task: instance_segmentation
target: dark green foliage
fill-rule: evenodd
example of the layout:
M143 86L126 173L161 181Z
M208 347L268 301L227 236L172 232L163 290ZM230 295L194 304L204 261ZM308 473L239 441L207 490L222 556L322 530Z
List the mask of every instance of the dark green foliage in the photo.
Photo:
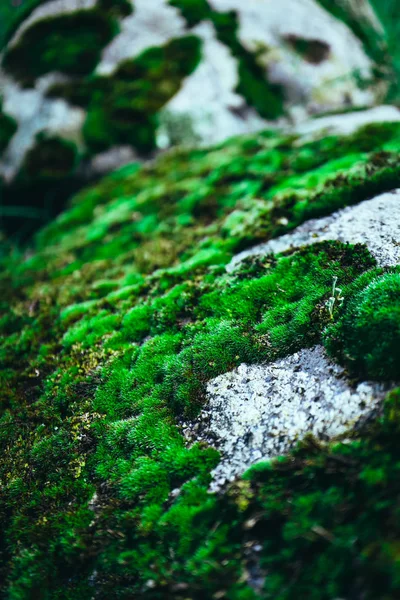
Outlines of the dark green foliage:
M65 177L72 173L77 164L78 152L74 143L55 137L49 137L42 135L38 135L35 146L28 151L25 157L20 177L31 179L57 179Z
M13 34L20 24L32 13L34 9L40 5L50 1L51 0L26 0L18 5L12 0L4 0L0 5L0 49L3 49L4 45L10 40Z
M25 85L31 85L36 78L51 71L58 71L73 75L85 75L91 73L99 61L102 48L115 36L118 31L117 23L108 16L97 10L83 10L68 14L43 19L33 24L22 36L16 45L8 48L3 59L3 67Z
M5 114L2 109L2 101L0 97L0 156L7 147L11 139L16 131L18 126L16 121L11 117Z
M347 305L345 313L338 322L328 328L325 337L325 344L330 352L338 356L352 372L362 377L381 380L394 380L399 377L400 369L400 272L395 272L383 275L370 283L355 295L353 299Z
M399 9L398 0L371 0L371 3L375 10L384 27L386 35L387 51L386 63L389 64L389 73L385 74L389 78L390 86L388 100L394 102L398 103L400 98L400 51L398 41L400 33L400 27L398 15Z

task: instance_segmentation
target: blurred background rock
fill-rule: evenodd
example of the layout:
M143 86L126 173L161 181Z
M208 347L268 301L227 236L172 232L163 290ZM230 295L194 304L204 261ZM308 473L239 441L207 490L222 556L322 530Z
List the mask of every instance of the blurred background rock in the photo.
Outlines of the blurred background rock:
M400 52L397 42L400 29L395 0L252 0L40 0L3 0L0 7L0 90L0 206L1 230L20 242L61 210L69 196L83 185L113 169L130 162L146 160L175 145L206 145L219 142L230 136L273 127L296 127L313 117L400 101Z

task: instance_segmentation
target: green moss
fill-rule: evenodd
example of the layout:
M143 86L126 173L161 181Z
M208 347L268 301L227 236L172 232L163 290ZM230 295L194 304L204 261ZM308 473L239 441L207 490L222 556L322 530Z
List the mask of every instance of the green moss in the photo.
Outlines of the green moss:
M255 108L260 115L267 119L276 119L284 113L283 100L283 90L281 86L272 84L266 80L265 67L258 63L257 53L252 53L245 49L239 41L237 33L238 27L237 14L233 11L224 13L213 11L206 0L169 0L170 4L180 10L189 27L193 27L203 20L209 20L214 24L219 40L229 48L231 52L238 60L238 68L239 82L236 91L244 97L249 105Z
M21 4L17 5L7 2L3 2L0 7L0 48L2 49L12 36L20 24L32 13L34 9L40 5L50 1L51 0L27 0Z
M348 305L344 314L338 322L328 328L325 338L325 343L329 351L338 356L351 371L362 377L381 380L396 380L400 371L400 325L399 311L400 275L397 271L381 276L359 291Z
M85 75L92 72L100 59L101 51L118 31L117 23L97 10L82 10L72 13L44 19L31 25L14 46L8 48L3 59L3 67L25 85L31 85L36 78L51 71L59 71L73 75Z

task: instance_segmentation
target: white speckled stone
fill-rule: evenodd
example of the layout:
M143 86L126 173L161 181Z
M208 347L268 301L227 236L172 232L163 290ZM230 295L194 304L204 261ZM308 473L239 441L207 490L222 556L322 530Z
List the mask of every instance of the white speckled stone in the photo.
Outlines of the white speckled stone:
M292 232L244 251L235 256L227 266L227 271L231 272L247 257L265 255L271 253L277 253L326 240L335 240L343 242L366 244L380 266L392 266L400 263L400 188L350 207L338 211L327 217L308 221L298 227Z
M387 390L383 384L364 382L353 387L345 378L343 369L330 360L321 346L310 349L306 349L274 363L263 365L243 365L210 381L207 387L207 404L195 423L187 427L185 433L189 439L203 439L218 448L222 455L221 462L213 472L212 490L216 491L227 482L231 481L255 463L284 453L308 433L324 440L343 434L351 426L370 415L378 408Z

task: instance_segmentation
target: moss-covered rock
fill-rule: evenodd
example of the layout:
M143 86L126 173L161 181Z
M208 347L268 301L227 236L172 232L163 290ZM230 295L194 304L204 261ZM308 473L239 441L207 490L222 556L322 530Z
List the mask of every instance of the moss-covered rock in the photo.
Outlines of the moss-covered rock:
M143 166L129 165L79 193L66 211L40 232L29 253L13 252L2 259L1 281L0 468L0 578L2 595L20 600L39 598L97 598L189 598L284 599L306 597L322 600L361 594L366 598L395 597L399 590L397 570L398 443L399 416L397 391L387 398L383 415L370 415L370 423L333 443L310 440L279 461L260 465L216 495L210 492L211 472L219 462L218 450L203 441L188 444L182 432L183 421L191 422L204 405L208 380L244 363L270 362L321 342L334 326L346 362L346 344L357 345L356 323L365 322L358 353L393 366L395 331L372 325L382 317L396 324L398 309L392 286L399 276L399 266L379 267L365 245L327 241L280 254L249 258L231 273L224 268L237 251L295 228L311 216L323 215L400 185L399 128L383 125L348 136L314 141L270 131L233 139L213 148L174 150ZM42 174L48 175L51 153L73 157L55 139L42 140ZM327 305L337 276L345 302L330 312ZM342 334L347 326L353 337Z

